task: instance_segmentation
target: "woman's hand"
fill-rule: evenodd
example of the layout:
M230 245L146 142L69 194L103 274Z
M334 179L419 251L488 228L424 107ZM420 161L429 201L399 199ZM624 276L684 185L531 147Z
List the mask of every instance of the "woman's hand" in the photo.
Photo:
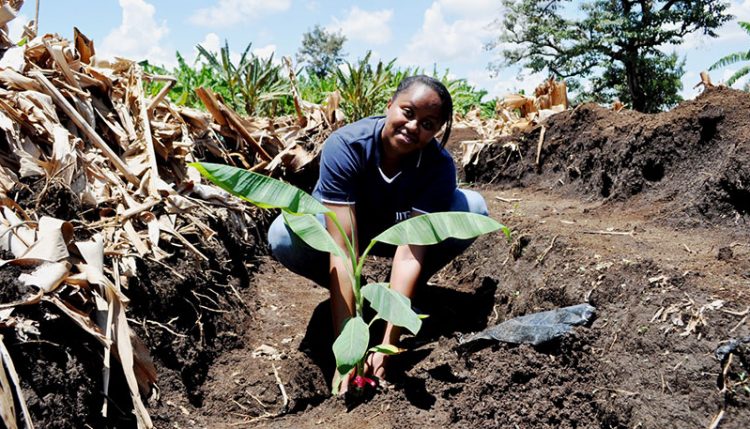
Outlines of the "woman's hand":
M365 364L365 368L364 372L366 375L370 374L375 377L379 379L384 379L385 375L386 368L386 364L388 356L382 353L373 353L368 356Z
M332 385L336 386L336 383L340 383L338 393L339 396L346 394L351 385L356 391L361 391L369 386L369 387L376 388L378 384L376 380L372 378L368 372L368 366L366 363L365 368L365 375L357 375L357 369L355 368L350 371L342 380L337 372L335 373L333 378Z

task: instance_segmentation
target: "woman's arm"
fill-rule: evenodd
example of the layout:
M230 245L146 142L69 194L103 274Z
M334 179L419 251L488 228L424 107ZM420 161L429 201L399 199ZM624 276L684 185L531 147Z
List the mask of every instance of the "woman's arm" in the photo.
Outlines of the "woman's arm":
M412 298L416 290L418 280L421 273L426 251L425 246L413 245L402 245L397 247L396 251L393 258L390 282L391 288L399 292L407 297ZM368 370L375 376L381 378L384 376L385 368L385 355L378 353L373 353L368 360ZM386 344L395 345L399 340L401 333L401 328L389 323L388 323L384 332L383 338L381 343ZM412 217L420 214L414 212Z
M345 259L331 254L330 259L330 282L329 286L331 299L332 322L335 334L339 334L346 319L353 316L355 311L355 300L349 273L352 269L352 263L349 257ZM334 212L344 232L352 243L356 256L358 256L358 248L356 240L352 240L353 233L356 229L355 210L353 205L346 205L324 204ZM344 250L345 254L349 255L349 251L346 245L345 238L330 218L326 216L326 228L336 243Z
M400 245L394 254L390 281L391 288L404 295L409 298L413 297L416 290L418 280L423 266L425 251L425 246L411 245ZM383 343L388 344L396 344L400 335L400 328L394 326L389 323L386 328Z

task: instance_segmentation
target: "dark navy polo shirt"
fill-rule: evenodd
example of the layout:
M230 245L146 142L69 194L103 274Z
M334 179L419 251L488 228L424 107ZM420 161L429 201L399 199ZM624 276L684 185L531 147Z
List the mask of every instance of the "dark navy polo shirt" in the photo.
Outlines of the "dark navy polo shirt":
M388 178L381 170L382 144L381 133L386 119L382 116L366 118L345 126L331 134L323 146L320 163L320 176L312 194L315 198L324 203L355 205L360 239L364 246L373 237L394 224L409 217L412 210L424 213L448 211L456 185L456 169L451 155L434 139L422 150L409 154L402 163L401 171Z

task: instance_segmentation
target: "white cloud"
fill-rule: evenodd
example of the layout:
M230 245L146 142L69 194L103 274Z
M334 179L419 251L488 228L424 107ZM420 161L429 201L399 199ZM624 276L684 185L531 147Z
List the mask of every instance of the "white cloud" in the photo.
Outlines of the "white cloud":
M729 13L735 16L738 21L750 21L750 0L746 0L742 1L733 1L729 9Z
M171 65L175 64L174 51L165 46L161 41L169 32L166 21L157 22L155 18L155 7L143 0L118 0L123 12L121 25L114 29L105 37L101 46L98 50L98 54L105 57L119 56L134 60L146 59L155 64Z
M478 0L465 2L474 6L468 8L469 14L452 20L445 10L460 9L459 3L454 0L441 0L433 3L424 14L424 21L420 32L413 36L403 53L399 55L400 62L431 68L433 64L438 63L456 61L468 62L477 61L486 56L483 46L492 39L494 33L490 27L490 23L498 16L495 6L491 7L490 3Z
M343 20L333 17L333 23L326 27L328 31L340 32L347 37L348 40L361 41L371 44L383 44L389 42L392 36L392 32L389 25L393 15L393 10L365 11L355 6L350 9L347 16Z
M674 47L680 54L695 49L709 49L713 47L736 43L741 43L748 40L748 34L738 25L738 21L750 22L750 0L732 2L727 12L735 17L715 31L719 36L715 38L703 35L698 32L686 35L679 46Z
M11 21L7 24L8 28L8 35L10 38L10 40L16 42L21 39L21 35L23 34L24 27L30 20L23 14L19 14Z
M221 50L224 46L225 41L221 40L220 36L212 32L207 34L202 41L198 43L200 45L209 52L210 52L218 56ZM277 50L277 46L274 44L268 44L270 45L250 50L253 54L263 59L267 59ZM229 56L232 63L236 65L239 64L241 57L241 52L236 51L230 46L230 51ZM198 57L198 49L194 49L192 58L185 58L190 63ZM280 64L281 58L274 58L274 64ZM205 60L201 58L201 62L205 62Z
M211 32L205 35L204 39L198 44L208 51L215 53L219 53L221 48L222 42L219 36L215 33Z
M255 49L252 49L252 53L256 56L262 59L267 59L273 55L277 49L277 46L274 44L269 44L267 46ZM274 62L276 63L280 61L280 58L274 58Z
M199 45L209 52L213 53L218 55L221 49L223 43L218 34L211 32L205 35L202 41L200 41L193 49L191 57L187 57L185 58L188 64L191 64L198 58L199 52L196 46ZM206 61L202 58L201 61L203 63ZM230 55L231 58L231 52Z
M457 16L462 18L486 20L489 17L500 17L500 8L498 0L438 0L433 4L439 4L445 13Z
M218 4L212 7L199 9L190 17L190 22L199 26L212 27L231 26L239 23L246 22L267 14L286 11L291 7L291 0L218 0Z

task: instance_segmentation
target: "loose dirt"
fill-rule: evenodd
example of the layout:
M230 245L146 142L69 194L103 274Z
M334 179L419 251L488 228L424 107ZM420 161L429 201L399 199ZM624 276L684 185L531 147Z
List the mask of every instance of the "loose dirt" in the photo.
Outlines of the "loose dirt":
M426 427L611 428L707 427L723 411L719 428L745 428L750 419L747 355L738 351L724 367L713 352L729 339L750 336L750 240L747 224L750 213L750 118L750 94L719 88L659 116L609 110L587 104L547 120L539 166L535 162L541 126L524 135L510 136L487 148L463 172L463 185L481 191L488 203L491 215L514 230L511 244L499 234L479 238L469 250L436 275L413 303L429 316L420 335L403 339L406 352L393 359L387 385L365 398L330 397L328 380L333 370L330 349L332 338L327 291L287 271L268 256L262 236L269 219L261 217L251 232L221 230L220 216L210 224L220 232L204 248L211 249L209 262L197 263L187 251L176 247L166 266L144 266L141 280L130 286L131 317L159 369L160 396L148 402L157 427L380 428ZM127 399L112 398L124 412L106 422L97 421L99 372L88 363L100 359L96 345L30 343L5 339L18 366L26 366L22 378L32 408L38 427L132 427ZM470 349L458 347L461 337L516 316L585 302L596 307L596 320L559 341L539 347L484 343ZM383 258L370 262L369 278L383 279L388 262ZM35 361L52 362L63 376L46 385L39 380L54 371ZM451 145L455 151L471 131L456 132Z

